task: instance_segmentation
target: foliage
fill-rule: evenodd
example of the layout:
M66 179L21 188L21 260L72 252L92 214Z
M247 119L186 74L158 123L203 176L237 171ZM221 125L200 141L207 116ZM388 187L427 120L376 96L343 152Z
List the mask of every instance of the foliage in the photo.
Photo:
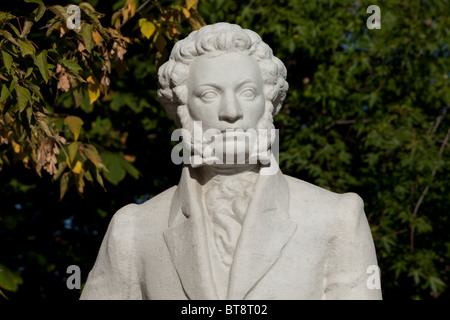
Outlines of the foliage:
M450 155L448 142L450 131L448 112L450 98L448 45L449 41L448 1L271 1L254 0L248 3L223 0L216 0L203 3L200 12L209 18L208 23L224 20L258 31L287 66L290 88L282 113L275 119L281 134L280 158L282 171L336 192L356 192L362 196L374 237L381 269L383 291L386 298L406 297L423 299L448 295L450 248L449 229ZM368 30L366 7L374 4L381 8L381 29Z
M127 174L137 179L142 175L134 165L136 158L127 147L132 122L145 110L161 117L160 109L155 100L155 85L151 91L143 87L147 74L155 72L158 64L166 59L171 46L185 30L201 27L204 23L196 11L197 1L163 2L129 0L116 2L112 14L108 16L99 12L106 9L111 13L111 8L96 6L96 1L78 3L81 16L79 29L70 27L69 21L75 22L68 11L70 3L65 6L39 0L25 0L20 11L16 9L0 13L0 45L2 56L0 67L1 90L0 107L0 170L17 170L18 162L36 172L38 176L60 183L60 201L72 185L82 197L84 193L87 182L106 190L104 178L111 185L118 185ZM140 117L148 131L158 124L154 117ZM128 86L137 81L142 94L133 93ZM0 281L0 287L14 292L16 288L8 287Z
M153 1L119 0L112 5L93 0L81 5L81 30L69 30L65 24L67 6L47 1L34 0L0 14L0 75L1 91L0 146L1 244L0 269L8 270L10 290L0 276L0 286L13 299L39 296L48 298L77 297L65 287L64 272L68 265L77 264L86 271L91 268L111 215L124 204L143 201L176 183L180 172L170 162L170 133L174 128L156 98L156 72L175 42L203 24L225 21L257 31L288 68L289 89L285 105L274 121L281 134L280 161L283 172L337 192L357 192L365 200L365 208L375 241L381 271L384 298L447 298L450 271L449 202L449 114L448 1L364 1L256 0L249 1L215 0L193 1ZM368 30L366 8L374 3L381 8L381 29Z
M70 181L74 181L79 193L83 193L85 181L95 181L103 187L103 176L115 185L123 179L122 168L137 179L139 173L130 162L131 156L126 157L110 151L99 143L99 136L105 134L92 129L100 124L96 121L84 124L81 115L92 112L96 102L115 99L113 108L120 108L122 103L130 103L136 108L147 107L147 103L141 99L138 106L110 88L112 68L120 75L127 70L125 56L129 44L136 42L140 44L146 40L150 40L149 50L158 57L163 57L167 52L166 47L167 41L174 41L179 32L177 26L187 19L198 28L202 24L194 19L195 11L192 0L184 6L176 5L164 10L157 2L138 8L138 0L127 0L122 7L113 14L111 20L112 27L104 27L99 20L105 15L96 11L92 5L86 2L80 3L81 23L80 28L68 28L68 6L55 5L46 7L41 0L30 1L38 6L29 16L16 16L7 12L1 13L1 44L3 65L0 71L2 81L1 94L1 143L9 146L1 151L0 171L3 165L20 160L27 167L33 167L40 176L43 169L61 183L61 199L67 190ZM141 34L131 33L128 37L121 34L121 27L136 15L137 10L140 18L138 24ZM119 134L113 138L115 149L122 149L127 135ZM45 34L33 42L32 33L41 29L44 24ZM41 19L47 11L54 16L44 23ZM113 165L107 168L102 161L106 156Z

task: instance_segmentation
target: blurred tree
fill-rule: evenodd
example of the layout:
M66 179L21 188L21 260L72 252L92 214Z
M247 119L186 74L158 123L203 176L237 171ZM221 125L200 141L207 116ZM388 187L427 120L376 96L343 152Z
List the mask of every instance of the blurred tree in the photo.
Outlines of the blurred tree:
M1 81L0 166L1 225L0 286L7 297L77 298L80 292L66 288L66 268L73 263L80 266L85 280L94 260L111 215L122 206L131 202L139 203L178 182L179 170L170 161L170 132L175 128L157 101L157 67L165 60L175 42L203 24L227 21L258 32L288 68L289 90L285 105L275 121L281 133L280 162L283 172L337 192L356 192L362 196L375 241L382 274L384 298L428 299L449 297L450 254L449 217L450 208L449 149L449 28L448 1L359 1L257 0L247 1L217 0L191 1L116 1L112 6L96 0L78 4L81 10L81 30L67 29L64 22L69 15L60 2L33 0L0 14ZM365 10L373 3L381 8L381 29L368 29L365 21L372 15Z
M225 20L257 31L287 66L290 89L282 112L275 119L277 127L281 130L280 162L284 172L337 192L356 192L362 196L375 241L382 274L384 298L412 298L423 299L449 296L447 285L450 273L449 200L450 184L449 173L450 163L449 140L450 130L448 114L449 102L449 1L269 1L263 0L245 1L215 0L202 2L199 10L209 23ZM381 29L367 29L366 22L372 13L366 13L368 5L378 5L381 10Z
M0 157L2 245L0 262L5 264L0 283L0 288L13 292L19 289L15 297L39 294L44 297L64 297L57 291L68 291L63 282L67 266L78 263L85 270L89 270L108 221L107 217L128 202L143 201L162 189L171 178L170 153L170 133L174 127L156 100L157 79L156 75L159 64L164 61L178 37L202 26L204 22L197 12L197 1L146 1L128 0L116 1L113 5L96 1L85 2L73 1L62 6L60 1L25 0L21 5L0 13L0 42L2 57L0 64L1 93L0 104ZM80 11L80 29L68 27L67 21L75 22L68 9L70 4L77 4ZM84 241L94 241L93 252L85 257L83 251L92 247ZM18 287L23 278L27 290ZM166 173L156 176L156 172ZM79 195L71 194L76 190Z

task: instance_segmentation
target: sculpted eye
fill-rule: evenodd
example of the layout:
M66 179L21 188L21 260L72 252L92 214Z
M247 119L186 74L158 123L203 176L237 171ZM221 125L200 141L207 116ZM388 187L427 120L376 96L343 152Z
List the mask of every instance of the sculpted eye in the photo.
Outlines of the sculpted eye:
M215 92L211 90L209 90L201 94L200 98L205 101L208 102L214 101L217 97L218 99L218 94Z
M255 90L248 88L249 89L245 89L240 92L239 96L243 98L250 99L254 99L256 96L256 94Z

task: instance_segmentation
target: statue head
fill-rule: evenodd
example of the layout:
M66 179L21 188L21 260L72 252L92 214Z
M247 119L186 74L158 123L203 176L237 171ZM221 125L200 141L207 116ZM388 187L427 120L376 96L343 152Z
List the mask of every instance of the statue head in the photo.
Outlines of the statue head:
M189 123L195 113L193 102L190 98L195 92L189 84L190 76L195 68L197 78L208 73L207 59L213 59L221 56L228 55L229 59L221 59L219 64L223 65L228 63L238 69L236 62L240 60L241 65L249 67L253 74L260 73L262 80L261 84L263 101L263 121L262 127L269 128L272 124L273 118L281 108L288 86L286 80L286 69L283 63L273 55L272 49L265 43L257 33L247 29L243 29L237 25L222 22L205 26L198 30L193 32L186 38L176 43L167 62L160 67L158 73L160 85L158 96L169 115L180 126L189 128ZM223 121L228 122L247 121L245 113L237 116L235 110L228 110L231 115L223 116ZM248 90L241 95L247 99L252 97L252 93ZM214 92L208 92L205 101L214 99ZM212 77L216 76L220 77L216 70L211 69ZM215 61L209 60L209 68L214 67ZM259 67L259 71L252 70L252 63ZM198 59L204 59L201 63ZM250 61L249 56L254 62ZM234 115L235 119L231 119Z

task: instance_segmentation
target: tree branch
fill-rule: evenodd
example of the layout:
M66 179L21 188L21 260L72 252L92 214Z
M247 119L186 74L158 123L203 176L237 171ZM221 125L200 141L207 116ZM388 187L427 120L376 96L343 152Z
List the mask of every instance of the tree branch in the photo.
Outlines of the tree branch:
M339 119L334 121L330 124L328 125L323 129L327 130L334 126L335 125L343 125L357 123L355 122L359 119ZM367 119L362 119L362 122L365 123L369 122L371 120Z
M135 14L131 17L130 17L125 21L117 28L115 29L118 30L120 29L130 20L140 11L149 3L153 1L152 0L148 0L142 4L137 10L136 8Z

